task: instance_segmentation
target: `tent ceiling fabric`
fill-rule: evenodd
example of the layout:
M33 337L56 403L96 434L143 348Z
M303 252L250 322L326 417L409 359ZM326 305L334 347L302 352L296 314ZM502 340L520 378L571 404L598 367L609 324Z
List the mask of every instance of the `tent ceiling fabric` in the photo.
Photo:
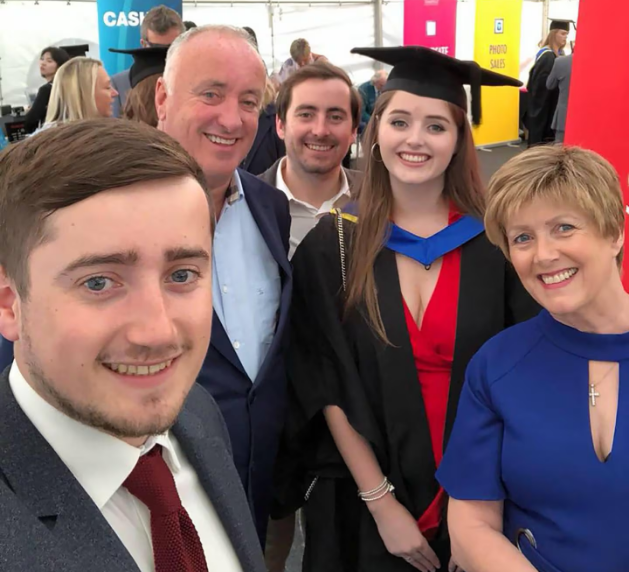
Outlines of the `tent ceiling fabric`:
M290 42L300 36L309 40L314 52L326 55L331 61L347 70L357 84L368 80L373 72L373 61L349 53L352 47L374 45L374 5L368 0L342 0L338 2L315 0L280 1L272 5L258 0L240 0L215 2L210 0L183 3L184 19L194 21L198 24L218 23L252 27L258 35L261 53L270 71L277 70L289 55ZM48 45L90 43L90 56L98 57L98 30L96 3L91 0L41 0L37 3L7 0L0 4L0 104L26 105L28 93L34 94L43 81L39 75L38 62L40 51ZM475 0L458 0L457 57L471 60L473 53ZM522 30L522 62L535 54L544 3L535 0L525 0ZM383 46L401 45L403 36L403 0L383 0L382 13ZM551 0L549 14L556 18L577 18L578 0Z

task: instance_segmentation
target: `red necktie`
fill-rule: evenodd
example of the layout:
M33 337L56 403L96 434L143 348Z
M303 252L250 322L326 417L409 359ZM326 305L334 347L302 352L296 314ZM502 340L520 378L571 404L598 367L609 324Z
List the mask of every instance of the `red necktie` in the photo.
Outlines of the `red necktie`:
M140 458L135 468L123 484L132 494L146 505L150 511L155 572L208 572L204 552L197 532L191 519L181 503L172 474L162 457L161 446L157 445Z

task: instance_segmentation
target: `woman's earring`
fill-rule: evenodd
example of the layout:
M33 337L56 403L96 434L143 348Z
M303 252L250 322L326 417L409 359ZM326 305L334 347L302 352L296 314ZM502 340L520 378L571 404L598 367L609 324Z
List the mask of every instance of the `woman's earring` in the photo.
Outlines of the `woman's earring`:
M376 148L380 147L379 146L379 144L377 142L373 144L371 148L371 157L372 157L374 161L382 163L382 158L380 153L380 158L378 159L375 153Z

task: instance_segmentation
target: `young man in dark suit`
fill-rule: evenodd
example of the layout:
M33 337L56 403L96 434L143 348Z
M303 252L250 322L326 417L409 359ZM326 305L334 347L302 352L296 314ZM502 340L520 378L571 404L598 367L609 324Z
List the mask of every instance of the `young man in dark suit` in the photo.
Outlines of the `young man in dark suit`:
M0 154L0 334L14 342L15 361L0 377L0 567L13 572L151 572L264 571L264 563L244 493L233 464L227 431L215 402L195 381L208 347L212 321L211 255L214 226L213 206L199 165L170 137L140 123L96 120L70 123L41 133Z
M192 29L175 41L170 49L164 74L156 87L156 105L159 121L158 128L173 136L199 163L207 179L218 219L213 260L214 316L212 341L198 380L215 398L224 416L231 436L235 463L252 506L260 538L264 540L272 494L272 473L284 420L286 381L284 355L292 282L291 269L287 257L290 223L288 204L285 196L238 167L248 152L255 137L266 83L266 68L246 30L224 26L207 26Z

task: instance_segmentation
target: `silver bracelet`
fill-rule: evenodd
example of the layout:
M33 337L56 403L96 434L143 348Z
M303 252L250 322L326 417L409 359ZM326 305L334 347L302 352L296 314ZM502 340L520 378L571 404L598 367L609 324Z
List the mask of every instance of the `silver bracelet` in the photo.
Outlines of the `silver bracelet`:
M358 496L362 498L364 496L370 496L377 493L381 492L387 485L389 481L388 480L386 476L385 476L382 483L377 487L369 491L361 492L359 489L358 494Z
M387 485L385 489L378 494L370 497L369 498L365 497L361 497L364 502L371 502L379 500L395 490L395 487L391 483L387 481Z

